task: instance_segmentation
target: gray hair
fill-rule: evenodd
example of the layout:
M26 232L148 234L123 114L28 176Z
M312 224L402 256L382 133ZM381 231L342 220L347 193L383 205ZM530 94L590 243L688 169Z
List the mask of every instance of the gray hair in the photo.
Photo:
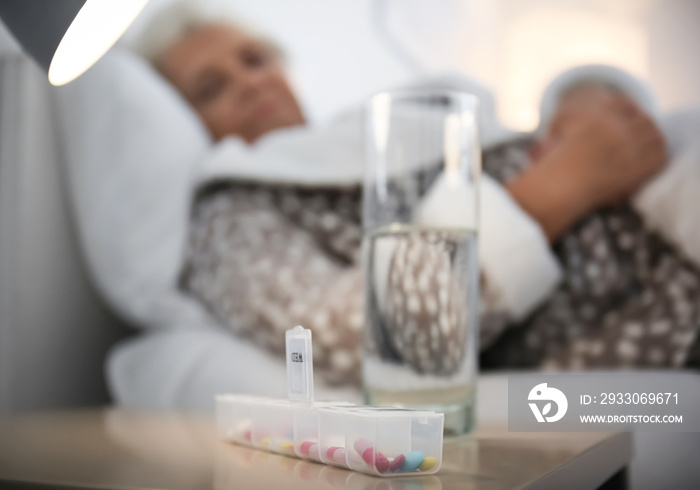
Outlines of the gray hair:
M166 6L156 13L134 43L134 50L158 68L163 57L169 48L184 38L189 33L200 28L213 25L222 25L230 27L249 36L264 45L272 52L279 62L285 62L285 54L278 43L248 23L243 23L226 9L214 9L203 6L201 0L180 0Z

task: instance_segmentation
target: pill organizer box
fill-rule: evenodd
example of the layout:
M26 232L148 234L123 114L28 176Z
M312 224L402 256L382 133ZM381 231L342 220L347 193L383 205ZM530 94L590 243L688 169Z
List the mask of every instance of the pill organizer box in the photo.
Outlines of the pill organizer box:
M288 400L270 399L240 395L222 395L217 398L217 423L220 437L227 441L313 461L342 467L378 476L399 476L409 474L433 474L439 469L442 458L443 415L434 412L380 407L354 406L346 404L315 402L310 406L296 405Z
M326 464L333 465L381 477L429 474L437 472L441 464L442 454L444 415L440 413L387 407L356 406L349 403L313 401L313 368L311 358L311 331L296 327L287 332L288 399L277 399L245 395L221 395L216 398L218 435L226 441Z

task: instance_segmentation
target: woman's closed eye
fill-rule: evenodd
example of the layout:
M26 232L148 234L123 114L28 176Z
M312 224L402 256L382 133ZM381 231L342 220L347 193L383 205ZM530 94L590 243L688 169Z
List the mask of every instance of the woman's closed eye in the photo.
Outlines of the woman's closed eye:
M240 55L242 61L245 67L250 68L257 68L267 66L273 59L273 55L263 48L247 48Z

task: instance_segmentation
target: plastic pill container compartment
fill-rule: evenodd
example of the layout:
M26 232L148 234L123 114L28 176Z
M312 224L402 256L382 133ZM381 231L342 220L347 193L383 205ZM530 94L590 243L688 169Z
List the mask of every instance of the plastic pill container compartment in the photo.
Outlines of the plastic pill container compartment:
M408 473L413 474L431 474L437 472L442 462L442 452L444 415L439 413L384 407L357 406L359 407L339 407L319 408L319 425L320 455L323 462L378 476L404 476Z
M320 462L318 446L319 409L331 407L351 407L352 403L340 402L314 402L310 404L301 404L287 400L243 395L221 395L216 397L217 424L219 437L227 441Z
M306 406L286 400L237 395L217 396L217 419L220 437L228 441L291 456L342 467L382 477L436 473L439 469L442 458L442 437L444 416L438 413L383 407L354 406L348 403L318 402Z
M216 413L218 434L221 439L239 444L253 447L252 438L253 416L253 411L260 403L264 403L266 399L259 397L244 395L220 395L216 397Z

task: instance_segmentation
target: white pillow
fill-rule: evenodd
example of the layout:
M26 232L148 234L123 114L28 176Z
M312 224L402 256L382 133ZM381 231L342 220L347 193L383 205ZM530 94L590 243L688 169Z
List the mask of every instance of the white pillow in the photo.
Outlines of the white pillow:
M700 185L700 143L696 139L700 132L700 108L696 108L695 111L687 110L672 115L665 120L674 123L679 120L686 120L685 131L695 126L695 132L671 131L669 140L670 158L667 167L647 183L634 197L632 202L636 210L642 214L648 227L659 233L681 250L688 259L700 267L700 228L697 217L697 211L699 203L698 192Z
M142 326L167 325L192 319L192 315L201 316L201 308L178 291L176 283L183 257L195 165L203 158L211 145L210 137L200 120L176 91L143 59L125 49L115 48L78 80L56 90L60 125L67 155L69 184L80 236L89 267L102 293L119 312Z

